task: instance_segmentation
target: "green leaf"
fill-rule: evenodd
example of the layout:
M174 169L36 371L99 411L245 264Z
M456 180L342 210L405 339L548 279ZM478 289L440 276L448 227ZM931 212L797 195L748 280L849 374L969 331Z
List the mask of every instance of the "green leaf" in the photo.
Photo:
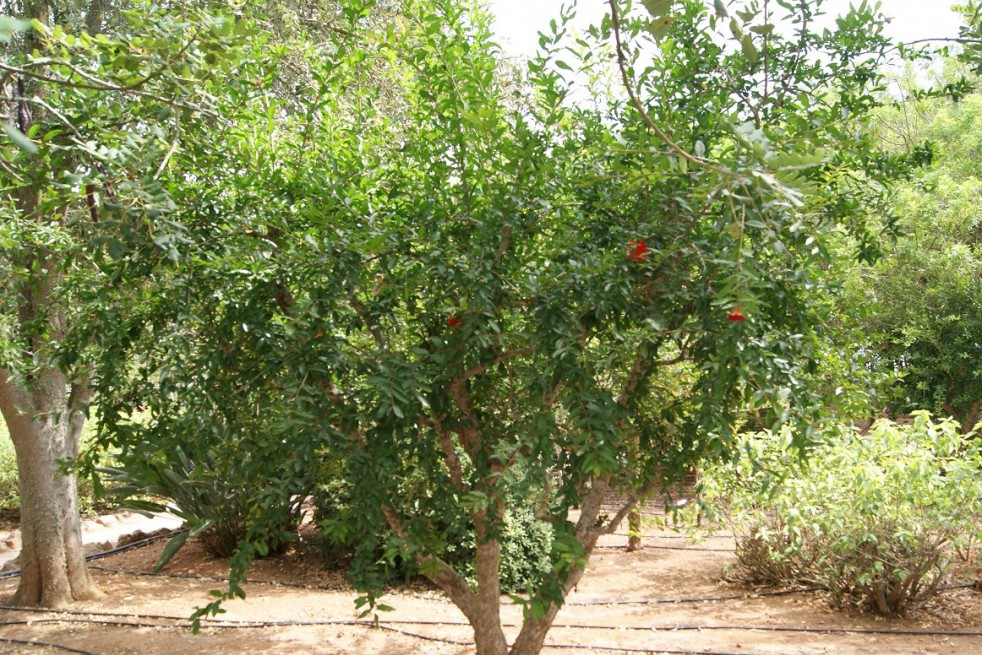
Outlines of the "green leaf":
M29 154L37 154L39 151L38 146L32 141L16 127L8 123L4 123L3 130L15 145Z
M163 550L154 568L153 573L158 573L178 551L186 542L190 535L190 531L183 531L174 536L167 544Z
M29 22L17 19L10 16L0 16L0 41L5 42L10 42L11 38L14 33L27 30L30 26Z
M663 17L671 8L673 0L643 0L642 3L651 15L655 18Z
M663 38L667 33L675 19L675 16L668 15L651 21L646 30L651 34L654 39L659 40Z
M748 33L741 41L741 45L742 51L747 60L752 64L755 64L759 62L760 58L759 52L754 43L752 37Z

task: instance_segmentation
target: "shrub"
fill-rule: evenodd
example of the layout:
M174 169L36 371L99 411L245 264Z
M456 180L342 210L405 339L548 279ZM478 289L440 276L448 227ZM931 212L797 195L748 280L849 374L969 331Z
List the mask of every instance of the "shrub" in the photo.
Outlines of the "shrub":
M248 479L211 451L191 456L182 449L178 449L166 456L161 452L153 453L148 449L141 454L131 454L121 459L121 467L100 469L115 486L110 493L125 498L124 506L143 512L168 512L188 523L189 531L178 535L169 543L157 565L158 570L175 554L189 536L199 535L206 550L219 557L229 558L250 532L251 526L262 525L261 535L251 535L259 555L280 552L288 544L292 530L299 524L302 497L267 498Z
M952 560L960 553L967 555L982 535L982 489L977 481L982 460L978 438L959 434L957 423L949 420L933 422L927 413L916 413L913 424L902 426L886 421L876 422L866 435L850 429L812 450L806 463L797 456L788 430L779 434L761 433L746 436L741 446L741 459L706 471L704 491L710 499L721 500L737 539L738 568L754 582L779 583L812 580L827 586L838 603L854 600L883 615L898 615L932 597L947 580Z
M349 561L358 548L374 548L376 567L368 571L358 571L358 575L378 575L387 583L418 574L414 563L403 560L387 526L380 524L375 535L353 534L347 528L349 521L351 485L344 480L342 466L334 460L325 460L319 468L320 479L314 490L315 519L322 529L319 540L328 566L336 566ZM524 591L551 567L552 529L548 524L536 518L533 511L535 502L520 475L510 490L510 495L526 497L530 502L511 502L500 526L501 556L500 570L502 592L508 593ZM405 494L419 497L417 513L413 520L426 522L431 541L428 548L461 572L472 584L476 583L474 564L476 546L470 521L463 513L446 514L436 511L437 504L428 501L423 478L412 478L402 481Z

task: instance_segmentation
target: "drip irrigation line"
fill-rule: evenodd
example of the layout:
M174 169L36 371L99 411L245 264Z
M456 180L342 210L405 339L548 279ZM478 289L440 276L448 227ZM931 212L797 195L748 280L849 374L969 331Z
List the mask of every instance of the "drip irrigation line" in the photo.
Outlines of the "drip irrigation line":
M710 603L737 600L751 600L768 597L775 597L829 591L824 585L799 588L728 595L663 598L594 600L595 601L566 601L563 606L606 606ZM56 613L77 616L133 617L159 620L182 621L187 617L164 615L131 614L120 612L95 611L62 609ZM199 579L205 581L224 581L226 578L199 576L188 574L156 574L145 572L111 569L103 567L91 567L96 569L110 572L149 576L173 577L183 579ZM425 595L420 593L395 593L393 597L407 597L419 600L450 604L450 600L444 596ZM0 605L0 610L29 613L52 613L53 609ZM977 588L977 582L940 586L938 592ZM333 590L328 588L257 580L250 583L284 586L294 586L306 589ZM517 605L518 603L502 598L503 604ZM203 618L202 623L222 620Z
M665 546L661 546L645 544L641 549L687 551L711 552L732 553L736 552L735 549L709 548L699 547ZM626 547L622 545L597 545L594 549L601 550L613 550L617 549L624 550Z
M187 621L187 616L158 615L150 614L134 614L122 612L79 610L63 609L55 610L43 608L31 607L20 607L0 605L0 610L28 613L40 613L75 616L127 617L142 619L179 621ZM222 621L218 619L202 618L201 623L205 624L210 621Z
M592 651L630 653L642 653L646 655L652 655L656 653L659 655L753 655L753 653L743 652L739 653L727 651L704 651L682 650L669 650L658 648L624 647L594 645L574 644L550 644L548 643L543 645L542 650L551 649L586 650Z
M598 645L568 644L557 644L545 643L541 649L546 650L588 650L594 652L641 653L651 653L655 652L665 655L753 655L748 653L739 653L719 651L674 650ZM426 635L381 624L377 625L365 623L357 623L358 627L371 627L421 640L460 646L474 646L474 641L458 640L441 637ZM0 637L0 642L53 648L80 655L100 655L93 652L53 643Z
M689 603L704 603L735 600L751 600L759 598L792 595L802 593L812 593L826 590L826 587L808 587L802 588L735 595L696 597L639 599L569 602L564 605L577 606L608 606L631 605L680 604Z
M86 561L91 561L100 559L131 550L139 548L164 539L170 538L184 532L187 532L189 528L170 530L169 532L150 536L131 543L104 551L92 554L86 557Z
M175 573L142 571L130 569L117 569L101 566L89 566L90 569L104 572L145 577L153 577L168 578L214 582L226 582L229 578L222 576L209 576L187 573ZM265 585L306 590L333 591L343 591L336 587L290 582L281 582L273 580L248 579L243 584Z
M39 647L52 648L80 655L100 655L94 652L75 648L58 644L33 640L4 637L0 637L0 643L6 643L20 645L27 645Z
M100 559L131 550L136 549L157 541L172 537L177 534L187 531L187 529L178 529L162 534L155 535L104 551L91 554L85 557L85 561L92 561ZM16 577L22 573L20 568L0 573L0 580Z
M906 629L775 626L733 625L690 625L686 624L659 626L616 626L592 624L557 624L552 625L552 629L651 632L719 631L776 632L819 634L869 634L895 636L975 638L982 637L982 631L961 631ZM386 622L345 620L297 621L240 621L205 619L201 623L209 629L257 629L279 627L306 627L331 626L376 627L387 629L397 626L439 626L470 627L467 621L431 620L390 620ZM169 617L158 617L178 622L170 624L152 623L142 621L68 618L62 617L31 620L7 621L0 625L31 625L45 623L72 623L102 625L117 627L164 628L190 628L192 623L183 618ZM114 616L131 617L135 619L149 619L151 615L110 614ZM78 612L58 612L69 616L95 613ZM517 628L522 624L502 623L502 627Z
M780 626L724 625L689 625L685 624L661 626L614 626L590 624L557 624L551 625L552 629L597 630L646 632L674 632L712 630L723 631L752 631L832 634L871 634L897 636L935 636L958 637L982 637L982 631L952 631L905 629L867 628L802 627ZM439 625L468 626L468 622L391 620L384 622L391 625ZM521 627L521 624L501 623L502 627ZM284 625L293 625L289 622L280 622Z

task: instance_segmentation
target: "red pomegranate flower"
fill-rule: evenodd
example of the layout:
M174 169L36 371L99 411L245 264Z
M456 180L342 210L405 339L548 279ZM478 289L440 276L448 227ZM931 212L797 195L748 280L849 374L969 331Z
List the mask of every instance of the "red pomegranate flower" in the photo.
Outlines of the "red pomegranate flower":
M733 322L744 322L746 319L737 305L731 312L727 313L727 320Z
M639 263L643 262L648 256L649 250L646 244L643 240L631 240L627 245L627 258L631 261Z
M447 325L451 328L456 328L461 325L463 320L456 316L452 316L447 319Z

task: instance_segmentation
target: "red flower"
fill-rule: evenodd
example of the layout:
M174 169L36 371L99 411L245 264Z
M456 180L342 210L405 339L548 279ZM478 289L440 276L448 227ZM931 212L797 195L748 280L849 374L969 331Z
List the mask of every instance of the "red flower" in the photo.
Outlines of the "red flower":
M452 316L447 319L447 325L451 328L456 328L461 325L463 320L456 316Z
M741 313L740 309L737 305L731 312L727 313L727 320L733 322L743 322L746 320L745 316Z
M639 263L643 262L648 256L649 250L646 244L643 240L631 240L627 245L627 258L631 261Z

